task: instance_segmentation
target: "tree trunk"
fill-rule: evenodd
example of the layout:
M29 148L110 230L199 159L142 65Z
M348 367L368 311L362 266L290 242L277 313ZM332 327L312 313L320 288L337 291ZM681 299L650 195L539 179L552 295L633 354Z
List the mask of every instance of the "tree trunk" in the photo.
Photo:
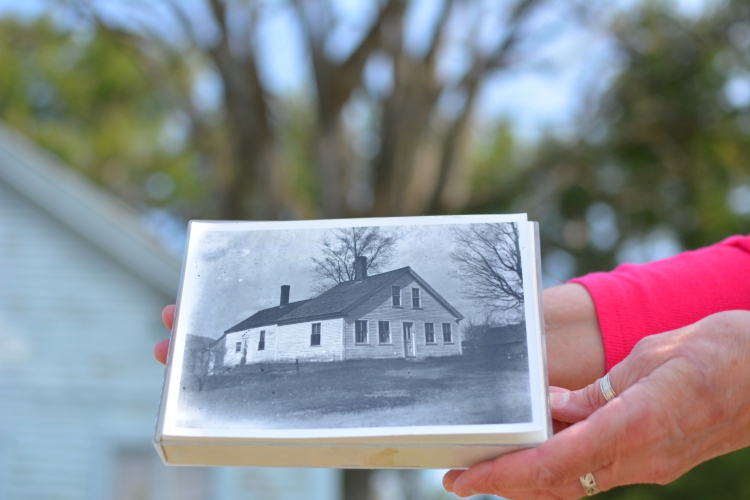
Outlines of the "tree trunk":
M347 183L346 166L346 146L339 122L337 121L321 124L321 130L315 142L315 163L317 171L318 197L318 207L322 218L339 218L345 215L345 201Z
M374 495L372 494L370 485L374 470L360 469L344 469L344 500L374 500Z

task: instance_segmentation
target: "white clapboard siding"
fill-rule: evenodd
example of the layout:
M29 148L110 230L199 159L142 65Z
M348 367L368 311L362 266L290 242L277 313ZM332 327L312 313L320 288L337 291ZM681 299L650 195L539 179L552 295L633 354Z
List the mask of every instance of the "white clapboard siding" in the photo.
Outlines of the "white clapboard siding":
M413 322L412 335L417 358L440 356L461 355L459 324L453 314L407 273L391 284L401 288L401 307L392 306L391 285L387 286L349 311L346 320L346 359L404 357L403 322ZM355 341L355 320L368 320L368 343L358 345ZM387 344L379 344L378 321L390 321L391 342ZM454 343L444 343L441 323L451 323ZM427 344L424 323L433 323L435 330L435 343ZM420 308L412 308L411 291L415 286L421 289Z
M147 446L150 441L163 370L152 358L151 350L155 341L168 335L159 318L161 308L172 301L54 220L44 212L0 182L0 284L0 388L0 430L13 438L5 460L7 480L0 491L8 499L43 498L91 498L94 493L105 494L107 489L97 492L90 491L93 475L107 473L91 451L104 446L133 445L132 436L138 436L135 443Z
M341 318L326 320L278 326L278 345L276 358L278 362L309 361L333 361L342 360L342 346L343 336L342 331L343 323ZM321 323L321 344L317 346L310 346L313 323Z
M236 345L238 342L247 348L246 358L245 360L247 364L258 363L268 363L276 361L277 329L277 325L270 325L227 334L224 340L225 349L224 356L224 366L230 367L240 365L243 353L242 350L236 352ZM265 349L259 352L258 348L261 330L265 332Z
M160 320L160 310L175 299L179 265L174 258L152 281L148 269L137 272L138 261L124 259L105 244L96 245L96 235L76 232L74 220L61 221L54 212L54 203L66 203L64 195L52 201L49 189L45 204L28 193L36 188L34 177L12 169L26 167L9 163L20 154L14 143L8 155L6 130L0 126L0 500L111 499L118 475L118 459L125 450L137 450L136 457L144 456L150 471L150 498L164 500L179 497L179 474L161 465L151 444L164 370L152 357L154 343L168 334ZM274 494L262 495L252 486L260 472L248 469L211 469L204 472L212 498L284 500L288 498L337 499L338 472L321 470L272 472L270 476L279 477ZM131 238L136 225L134 216L119 238ZM147 245L135 242L144 261L150 253ZM157 267L166 258L161 254L150 259L148 266ZM96 222L116 232L120 218L112 222ZM302 495L295 485L305 481L312 485ZM92 207L88 219L106 218ZM11 184L5 182L7 172L15 173ZM29 156L42 162L44 155ZM144 232L135 239L148 239Z

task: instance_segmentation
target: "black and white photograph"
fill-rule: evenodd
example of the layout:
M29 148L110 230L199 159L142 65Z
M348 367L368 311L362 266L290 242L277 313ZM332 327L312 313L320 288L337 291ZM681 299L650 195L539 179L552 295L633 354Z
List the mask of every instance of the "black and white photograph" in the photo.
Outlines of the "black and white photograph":
M191 229L177 329L185 337L174 423L181 428L326 429L505 424L532 422L529 356L520 231L522 224L512 222L373 225L269 229L241 223L202 224Z

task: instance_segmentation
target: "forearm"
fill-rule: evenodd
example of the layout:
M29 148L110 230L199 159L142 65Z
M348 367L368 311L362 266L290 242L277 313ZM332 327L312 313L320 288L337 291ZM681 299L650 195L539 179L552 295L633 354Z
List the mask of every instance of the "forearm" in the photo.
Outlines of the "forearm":
M571 281L584 286L595 300L597 319L602 332L606 357L606 370L610 369L624 359L642 338L684 327L716 313L731 310L750 310L750 245L750 237L738 236L712 246L682 253L670 258L639 265L625 264L608 273L594 273Z
M585 288L577 284L565 284L544 290L543 297L549 379L551 385L573 390L585 387L604 375L605 371L605 359L604 346L593 300Z

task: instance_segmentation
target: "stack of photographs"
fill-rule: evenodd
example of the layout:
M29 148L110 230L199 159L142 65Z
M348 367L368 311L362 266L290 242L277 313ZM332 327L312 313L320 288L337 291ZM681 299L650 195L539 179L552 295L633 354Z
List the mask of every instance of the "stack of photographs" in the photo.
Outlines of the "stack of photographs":
M166 464L330 467L353 468L462 468L516 449L538 445L551 436L545 359L537 226L523 214L307 221L303 222L191 222L154 446Z

